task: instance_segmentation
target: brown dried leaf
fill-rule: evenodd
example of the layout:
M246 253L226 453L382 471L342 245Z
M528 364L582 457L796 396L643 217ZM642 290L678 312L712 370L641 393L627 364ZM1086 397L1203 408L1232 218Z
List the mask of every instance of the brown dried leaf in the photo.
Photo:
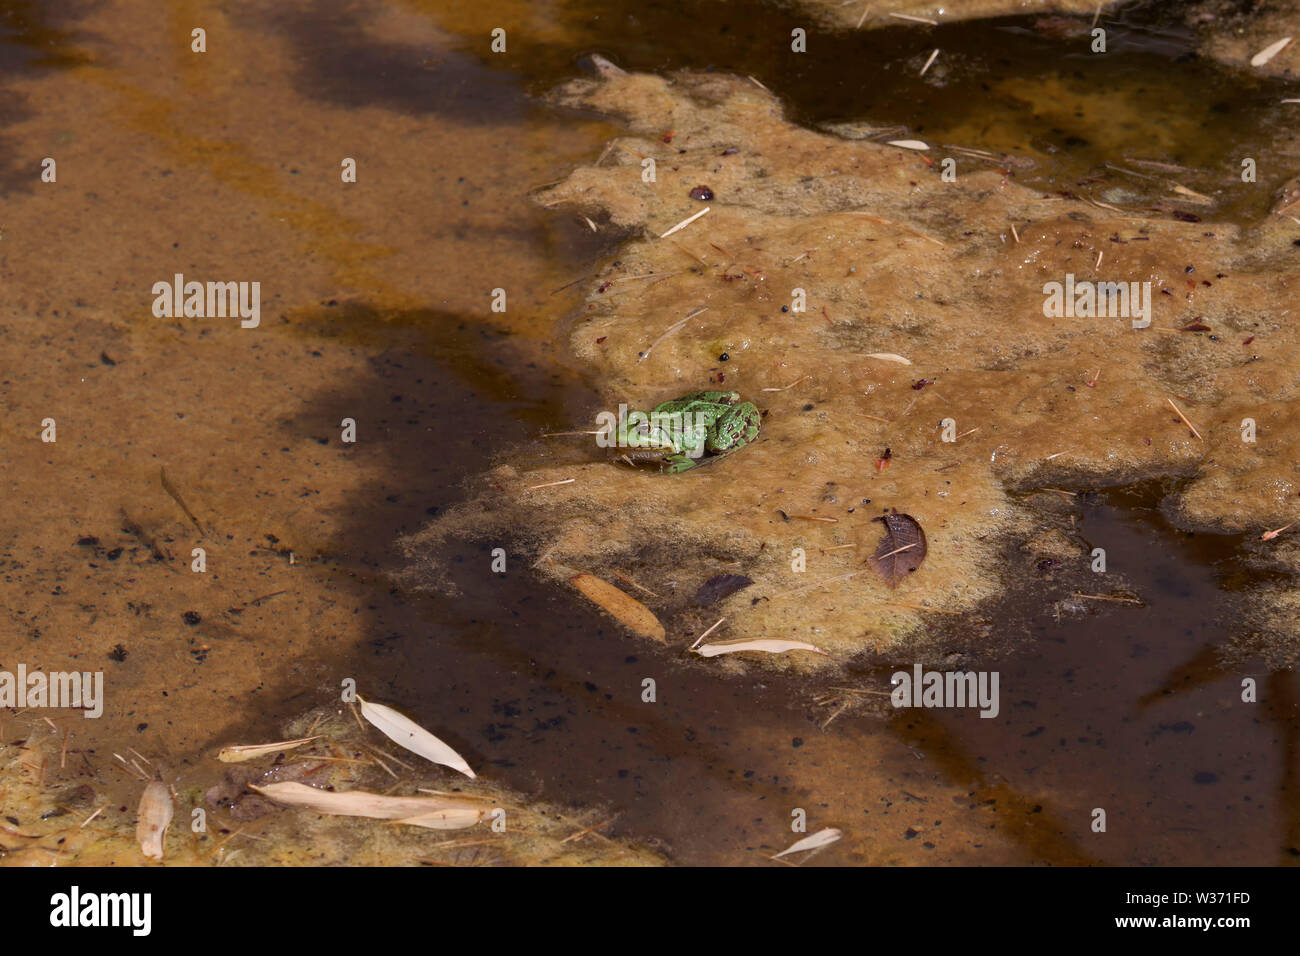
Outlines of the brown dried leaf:
M869 567L892 588L896 586L910 574L917 570L927 555L927 544L925 535L919 523L910 516L893 512L873 519L884 523L887 533L876 551L868 560Z
M598 605L630 629L643 636L666 644L666 633L662 624L650 609L618 588L599 578L583 572L570 578L570 583L587 598Z

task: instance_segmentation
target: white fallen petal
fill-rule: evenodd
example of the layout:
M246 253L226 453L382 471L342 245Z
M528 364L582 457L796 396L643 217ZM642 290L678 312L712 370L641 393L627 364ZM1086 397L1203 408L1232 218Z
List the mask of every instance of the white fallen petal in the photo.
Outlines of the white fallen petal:
M888 144L896 147L914 150L927 150L930 148L927 143L917 140L895 140L893 141L888 141Z
M785 850L773 856L773 860L790 854L818 848L838 841L842 836L842 831L835 828L826 828L798 841Z
M782 653L794 650L807 650L822 654L826 652L815 646L801 641L781 639L755 639L705 644L694 650L703 657L710 657L742 651L761 651L771 653Z
M893 353L868 353L865 357L881 360L893 362L909 366L913 364L910 360L900 355Z
M137 840L144 856L151 859L162 860L164 855L164 838L173 815L173 807L170 794L165 784L155 780L145 788L138 807L137 822Z
M279 803L307 808L321 813L391 820L399 822L430 821L442 814L442 819L461 821L454 826L442 827L469 826L481 819L484 810L468 800L444 797L398 797L362 791L327 791L296 782L279 782L263 786L249 785L251 789ZM416 822L420 826L431 826L432 822Z
M398 745L435 763L452 768L472 778L476 776L464 759L448 745L401 713L388 706L365 701L358 695L358 699L363 717Z
M235 745L222 748L216 757L223 762L241 762L263 755L293 749L313 740L318 739L320 735L311 737L257 745Z
M1291 42L1292 37L1288 36L1272 44L1252 57L1250 62L1252 66L1257 67L1261 66L1267 63Z

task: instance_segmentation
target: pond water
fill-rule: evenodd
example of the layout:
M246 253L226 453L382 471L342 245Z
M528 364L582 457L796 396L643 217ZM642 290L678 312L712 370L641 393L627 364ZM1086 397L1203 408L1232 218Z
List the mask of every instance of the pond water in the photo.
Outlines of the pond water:
M1015 176L1047 191L1162 198L1131 158L1189 167L1179 182L1206 195L1248 155L1272 186L1287 179L1292 136L1275 108L1284 85L1231 73L1194 55L1192 39L1160 5L1138 4L1107 20L1111 51L1104 66L1068 23L1030 17L851 34L812 29L808 55L789 54L790 30L812 25L785 7L760 2L324 2L302 11L255 3L239 14L175 10L156 39L128 6L0 2L0 191L7 201L0 269L14 294L1 343L11 435L31 433L47 413L68 424L58 446L10 445L0 470L13 501L0 597L9 614L0 665L106 667L110 705L101 721L56 720L78 761L49 768L49 786L89 781L125 807L140 787L107 756L128 746L151 757L177 787L204 789L215 779L214 746L278 739L291 719L334 700L345 678L439 732L485 776L521 795L614 819L604 832L656 848L675 864L757 863L790 843L792 813L846 833L817 863L1279 864L1300 861L1300 685L1295 674L1220 658L1240 619L1241 538L1181 533L1161 515L1165 487L1071 489L1070 522L1122 578L1132 601L1080 598L1062 615L1058 595L1036 580L979 620L935 629L926 657L1000 674L1001 712L887 709L890 674L913 659L865 658L833 682L752 673L739 679L643 641L528 571L529 555L510 554L507 575L486 574L496 540L456 544L455 597L405 593L386 574L402 567L394 542L459 500L465 482L543 431L586 427L597 393L558 333L580 304L582 276L617 254L617 238L529 202L530 191L597 155L618 128L602 119L544 106L539 97L602 53L630 71L712 70L752 76L781 97L798 123L906 127L907 134L1021 157ZM263 281L263 338L150 317L150 284L178 272ZM34 715L6 711L0 729L10 755L41 728ZM208 532L199 540L157 480L162 467ZM1243 223L1268 207L1264 189L1216 212ZM339 194L338 157L357 155L364 190ZM52 153L69 188L47 189L31 171ZM186 568L195 541L206 541L214 571L201 581ZM210 22L208 60L187 51L194 18ZM348 449L336 437L341 419L358 420L366 440ZM510 288L513 305L503 316L486 307L493 288ZM491 29L509 33L508 55L487 52ZM1258 682L1258 704L1241 704L1243 676ZM642 701L645 678L657 681L657 703Z

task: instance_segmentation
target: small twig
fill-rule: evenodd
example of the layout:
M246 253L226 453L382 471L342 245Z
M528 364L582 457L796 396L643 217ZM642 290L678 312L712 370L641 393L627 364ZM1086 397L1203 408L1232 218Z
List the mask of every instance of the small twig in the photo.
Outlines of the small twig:
M579 277L552 291L550 294L555 295L564 290L586 279L590 278L590 274L579 276Z
M288 589L282 589L282 590L263 595L246 602L247 604L257 606L262 602L283 594L288 593Z
M207 533L195 515L184 501L180 493L168 478L164 466L160 471L161 483L164 490L178 505L195 526L201 537L206 537Z
M356 722L363 735L366 733L366 726L363 722L356 706L355 701L349 701L350 708Z
M84 821L80 825L77 829L82 829L94 819L108 807L111 803L106 803L97 809Z
M710 263L702 257L697 255L674 240L672 244L681 251L707 267Z
M716 622L697 638L695 642L690 646L689 650L694 650L703 640L723 623L726 619L725 615Z
M615 570L610 572L615 576L644 592L656 598L661 597L657 593L641 585L630 577Z
M1091 599L1131 604L1140 606L1144 603L1137 599L1113 596L1084 594L1075 591L1071 596L1079 598Z
M678 330L688 321L692 318L708 310L708 307L700 307L670 327L655 340L638 358L638 363L648 358L655 347L666 338Z
M913 548L916 547L916 543L911 543L887 553L879 556L878 560L883 560L883 559Z
M849 707L850 703L849 701L845 701L837 710L833 712L821 726L821 729L825 730L833 720Z
M523 490L531 490L567 484L575 482L577 478L572 478L530 486Z
M921 70L919 75L923 77L939 54L940 51L937 47L932 53Z
M1172 400L1167 398L1168 402L1178 415L1181 420L1187 425L1194 435L1199 441L1203 441L1202 437L1196 428L1187 418L1181 410Z
M792 388L810 377L808 375L804 375L789 385L782 387L766 387L760 390L767 392L777 392L786 390Z
M371 751L371 755L372 761L381 767L386 772L395 779L400 779L399 777L378 755Z
M921 23L933 26L939 25L937 20L916 16L890 12L888 16L899 19L908 21Z
M561 845L569 842L573 840L578 840L608 825L613 822L618 818L618 813L616 815L603 822L590 826L559 841Z
M707 206L705 208L682 221L664 233L660 235L661 239L666 238L689 225L709 212L712 208Z

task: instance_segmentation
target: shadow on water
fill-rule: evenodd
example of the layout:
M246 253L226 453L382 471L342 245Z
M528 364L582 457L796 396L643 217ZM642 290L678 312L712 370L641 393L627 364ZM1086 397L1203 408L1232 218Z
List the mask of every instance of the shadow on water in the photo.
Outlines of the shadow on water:
M518 90L540 95L580 73L589 53L602 52L627 69L662 73L685 69L751 75L781 97L794 121L812 127L829 121L865 124L878 129L900 125L929 141L1006 152L1036 162L1037 168L1005 171L1031 185L1169 212L1172 180L1216 198L1220 216L1254 218L1264 213L1293 166L1294 135L1279 105L1295 84L1225 68L1196 54L1196 38L1173 5L1151 2L1131 3L1101 18L1108 37L1105 54L1092 53L1088 17L1006 17L924 27L911 23L862 32L820 29L798 12L765 0L713 3L572 0L549 9L553 20L543 39L506 15L509 54L491 54L484 34L470 33L457 54L429 60L426 49L367 38L365 9L325 3L267 14L267 24L292 43L300 63L300 92L346 106L380 105L414 115L437 114L494 123L519 108ZM452 31L480 23L441 0L423 0L419 7ZM1240 157L1256 156L1265 188L1239 189ZM1187 167L1173 176L1124 164L1128 159L1159 161ZM791 32L799 27L809 32L807 53L791 51ZM942 54L923 76L920 70L935 49ZM981 168L959 155L959 168Z
M1140 595L1140 604L1084 598L1085 612L1059 617L1050 601L1011 601L996 617L1026 619L1031 643L1009 654L985 657L964 667L1000 673L1001 710L993 719L969 710L900 711L892 723L916 746L927 750L953 780L972 779L975 767L1009 786L1013 818L1022 807L1015 789L1043 797L1035 812L1054 812L1096 856L1109 862L1144 864L1300 864L1300 725L1297 721L1300 681L1294 672L1270 672L1256 662L1234 663L1224 647L1239 630L1241 535L1192 534L1172 528L1160 510L1163 488L1151 483L1085 496L1076 516L1086 547L1105 549L1107 568L1093 591L1111 597L1119 579L1122 592ZM1106 811L1106 833L1092 833L1089 826L1096 808ZM1243 702L1244 680L1255 684L1258 703Z
M72 68L87 63L85 56L70 50L75 35L67 30L49 25L52 18L76 17L86 5L75 3L41 3L34 0L0 0L0 77L29 76L37 71ZM0 134L0 195L8 195L18 190L29 191L35 188L39 173L34 164L40 157L24 158L27 154L12 137ZM8 90L0 90L0 130L31 117L32 108L24 95Z
M365 35L366 16L356 7L317 3L301 9L276 8L263 13L264 25L290 43L298 68L298 93L344 107L379 106L405 113L438 115L463 123L502 123L531 105L523 96L521 78L464 52L431 54L426 48L411 44L382 41Z

